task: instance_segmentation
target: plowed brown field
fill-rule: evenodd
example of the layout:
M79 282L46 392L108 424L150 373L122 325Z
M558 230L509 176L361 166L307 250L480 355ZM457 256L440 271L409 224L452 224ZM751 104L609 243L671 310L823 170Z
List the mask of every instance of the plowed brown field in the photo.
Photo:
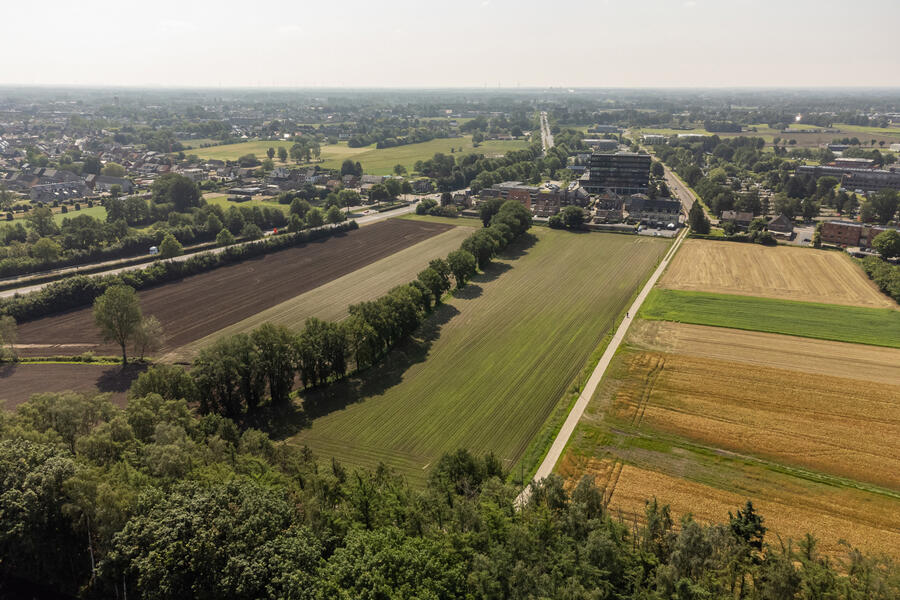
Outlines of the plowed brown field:
M448 225L392 219L334 237L252 259L139 292L143 313L159 319L167 336L161 354L217 331L387 256L450 229ZM90 307L23 323L19 327L20 354L27 356L71 354L90 351L100 354L117 354L118 348L101 340L94 325Z
M88 394L100 391L110 393L112 402L124 406L127 391L131 383L144 368L140 365L130 365L124 373L119 365L33 363L0 365L0 408L12 409L25 401L32 395L37 393L60 392L70 390Z
M852 261L847 255L837 252L780 246L768 247L759 245L705 240L686 240L659 283L661 287L680 290L734 294L790 300L882 308L898 308L897 304L879 290Z

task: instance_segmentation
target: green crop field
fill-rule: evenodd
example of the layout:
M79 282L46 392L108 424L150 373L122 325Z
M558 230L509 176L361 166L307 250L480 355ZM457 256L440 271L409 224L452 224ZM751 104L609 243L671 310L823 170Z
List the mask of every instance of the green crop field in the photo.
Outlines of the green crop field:
M474 227L481 228L482 224L481 220L473 217L440 217L428 215L419 215L411 213L396 218L408 220L419 221L432 222L464 227Z
M198 351L224 336L250 332L268 321L300 330L308 317L332 320L339 320L345 318L349 305L379 297L399 285L405 284L415 279L417 273L425 268L430 260L444 257L450 252L457 249L465 238L473 233L468 227L459 227L435 236L288 300L185 346L165 357L165 361L190 362Z
M833 305L734 295L654 289L643 304L640 314L643 318L775 333L805 337L900 348L900 311L895 310Z
M669 247L669 241L642 237L591 233L579 234L540 228L532 231L534 242L519 242L434 314L413 341L393 351L383 366L316 392L303 395L306 421L290 439L291 443L308 446L321 457L334 457L351 466L373 466L381 462L397 469L414 482L421 482L441 454L464 446L477 454L493 452L508 469L517 462L636 290Z
M352 149L345 143L322 145L320 161L311 164L327 168L339 168L342 162L348 158L361 163L366 173L384 175L393 173L393 167L397 164L403 164L410 173L418 160L426 160L439 152L449 154L452 149L456 152L471 153L475 152L491 156L502 155L509 151L528 147L528 142L524 140L510 141L487 141L474 148L470 135L458 138L443 138L421 143L376 150L374 145ZM265 159L267 149L282 146L289 150L293 143L285 141L269 141L263 140L195 149L189 152L203 159L235 160L247 154L255 154L258 159ZM287 164L294 165L289 159Z

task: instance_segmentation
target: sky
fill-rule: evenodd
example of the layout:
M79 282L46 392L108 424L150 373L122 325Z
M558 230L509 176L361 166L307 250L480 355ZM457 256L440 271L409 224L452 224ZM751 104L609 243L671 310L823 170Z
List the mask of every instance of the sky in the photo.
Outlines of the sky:
M316 0L262 1L132 0L3 0L1 16L6 59L0 65L0 84L43 85L202 87L427 87L743 87L900 86L900 0L454 0Z

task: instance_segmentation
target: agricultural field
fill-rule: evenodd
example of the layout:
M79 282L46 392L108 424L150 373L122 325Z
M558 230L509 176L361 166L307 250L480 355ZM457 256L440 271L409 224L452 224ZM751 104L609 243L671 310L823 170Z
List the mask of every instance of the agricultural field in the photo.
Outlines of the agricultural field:
M724 356L731 360L762 367L782 368L787 365L793 370L805 373L855 378L894 385L900 384L900 350L869 345L822 340L743 330L661 321L637 320L629 332L629 345L648 351L673 353L699 358L717 359Z
M130 365L123 373L121 365L78 363L50 363L40 362L0 365L0 379L3 383L0 387L0 409L12 409L24 402L33 394L61 392L70 390L82 393L94 393L98 391L110 394L110 399L120 406L124 406L128 388L144 367L139 365Z
M365 266L448 230L447 225L399 220L388 220L344 234L287 249L189 277L183 280L140 291L139 296L144 314L157 316L166 334L166 341L160 353L170 352L183 345L211 334ZM90 306L20 324L17 332L21 355L73 355L89 350L102 355L116 355L120 350L100 339L94 325Z
M765 517L772 536L797 537L808 531L821 538L825 552L840 553L840 538L868 550L898 553L900 538L896 516L900 506L900 365L900 351L723 329L637 321L590 404L556 470L572 483L589 474L605 487L609 508L640 519L645 499L654 496L671 505L676 516L691 513L701 520L719 520L750 498ZM879 378L868 380L869 373L885 370ZM831 357L829 365L818 364L818 357Z
M456 152L484 154L488 156L502 155L509 151L525 148L529 145L526 140L510 141L486 141L475 148L470 136L455 138L441 138L421 143L382 149L376 149L374 145L356 148L351 148L345 143L322 145L320 161L310 163L325 168L339 168L344 160L349 159L361 163L366 173L380 175L392 174L395 164L403 164L409 172L413 171L414 165L417 161L430 159L436 153L450 153L452 148ZM289 150L293 143L284 141L271 141L261 140L197 149L190 152L202 159L236 160L247 154L255 154L260 160L264 159L268 148L284 147ZM288 159L287 165L293 165L292 160Z
M446 257L449 252L458 249L463 240L472 233L468 227L455 227L308 291L180 348L165 356L163 360L169 362L190 362L200 349L209 345L222 336L251 331L266 322L276 323L299 329L309 317L336 321L345 317L351 304L380 297L395 287L412 281L431 259Z
M660 287L677 290L742 295L790 300L879 308L900 308L891 298L881 292L857 265L844 253L783 246L769 247L755 244L726 243L707 240L689 239L684 242L677 255L659 282Z
M363 373L320 391L302 394L304 415L289 443L307 445L320 456L333 456L351 466L374 466L381 462L397 469L415 484L427 477L428 468L445 452L465 446L476 453L494 452L507 469L516 463L634 293L669 248L669 240L606 234L576 234L536 227L530 241L520 241L430 317L416 339L391 353L377 373Z
M639 316L645 319L697 324L831 340L900 348L900 311L886 308L881 309L734 295L673 290L658 288L653 289L642 306Z
M868 144L871 139L885 142L885 147L892 143L900 142L900 128L894 127L884 128L857 126L842 124L835 124L834 128L840 132L827 132L822 128L811 125L799 124L792 124L789 128L799 130L808 129L823 130L814 133L784 132L772 128L765 124L752 125L757 131L747 131L739 133L721 132L710 132L704 129L701 124L692 129L686 130L666 128L636 128L631 131L637 137L646 134L657 134L671 136L683 134L717 135L721 138L738 137L761 137L771 144L776 136L786 141L793 138L797 143L792 147L807 147L812 148L831 143L835 139L856 137ZM876 145L880 149L885 149Z

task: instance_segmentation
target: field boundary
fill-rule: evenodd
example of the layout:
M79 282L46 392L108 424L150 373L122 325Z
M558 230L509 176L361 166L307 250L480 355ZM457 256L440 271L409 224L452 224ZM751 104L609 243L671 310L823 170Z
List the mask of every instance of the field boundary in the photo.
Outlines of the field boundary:
M532 482L544 479L549 476L562 454L589 402L644 301L685 239L688 229L684 228L646 283L626 313L626 317L620 324L598 363L564 422L558 434L533 477ZM526 503L530 497L533 486L529 483L516 498L516 504L520 506Z

